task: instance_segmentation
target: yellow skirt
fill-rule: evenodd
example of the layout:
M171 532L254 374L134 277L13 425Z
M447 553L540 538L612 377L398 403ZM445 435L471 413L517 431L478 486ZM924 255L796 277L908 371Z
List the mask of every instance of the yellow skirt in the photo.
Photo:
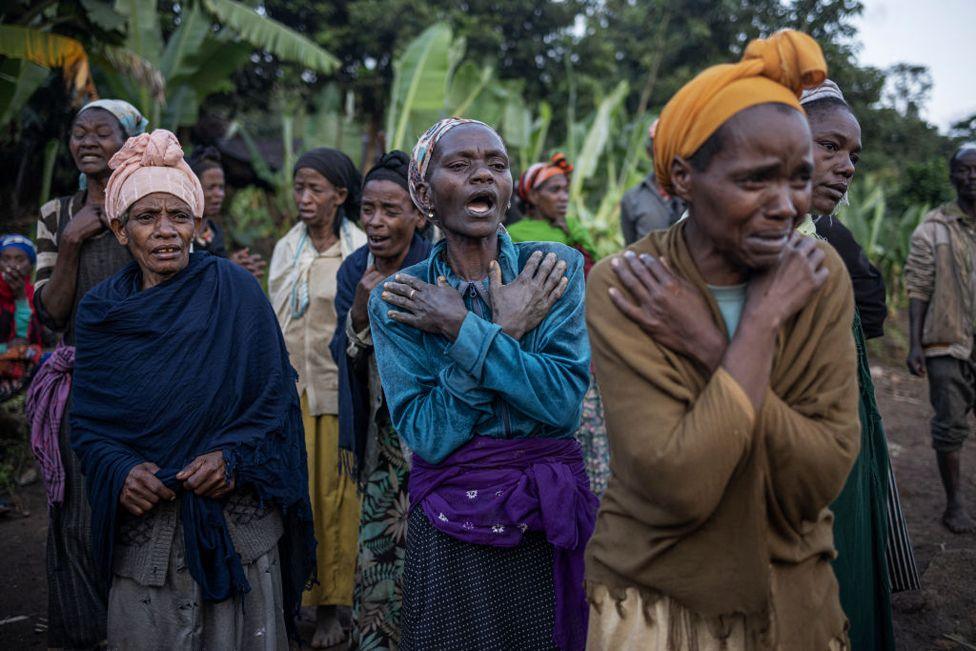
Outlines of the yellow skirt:
M354 480L338 471L338 417L330 414L314 416L309 413L307 397L303 391L301 404L309 471L309 490L314 519L318 583L303 594L303 606L352 605L360 516L360 503Z

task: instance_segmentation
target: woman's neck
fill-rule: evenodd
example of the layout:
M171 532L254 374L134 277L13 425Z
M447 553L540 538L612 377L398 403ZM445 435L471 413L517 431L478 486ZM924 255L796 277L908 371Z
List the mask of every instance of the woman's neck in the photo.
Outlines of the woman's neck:
M470 238L445 231L446 249L447 262L455 274L466 281L478 281L484 279L488 274L490 263L498 257L498 238L497 234L482 238Z
M142 290L145 291L160 284L175 274L162 275L143 269L142 274Z
M534 209L529 212L529 218L546 222L568 233L568 228L565 216L549 217Z
M339 239L333 230L333 222L337 217L334 215L332 220L326 222L313 224L307 224L307 229L310 241L319 253L323 253L334 245Z
M715 286L725 286L742 284L748 280L749 272L735 264L719 251L715 247L713 243L698 226L696 222L689 217L687 224L684 229L684 235L686 243L697 268L703 279L707 284Z
M406 246L398 255L390 257L374 257L374 265L376 270L385 276L390 276L397 272L401 269L408 254L410 246Z
M86 204L102 205L104 202L106 185L109 177L97 177L86 175L87 190L86 193Z

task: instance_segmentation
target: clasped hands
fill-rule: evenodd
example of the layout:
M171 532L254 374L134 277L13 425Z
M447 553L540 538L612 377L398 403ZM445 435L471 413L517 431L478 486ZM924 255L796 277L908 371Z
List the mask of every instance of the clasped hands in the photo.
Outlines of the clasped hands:
M492 261L489 270L489 281L492 319L507 335L519 340L541 322L555 303L565 292L569 280L564 275L567 265L553 253L543 254L537 250L529 258L520 274L509 284L503 284L500 266L497 261ZM441 275L434 286L406 274L396 274L394 281L385 283L381 298L396 308L388 312L389 318L427 332L442 335L452 341L457 337L468 310L461 295Z
M133 515L142 516L162 500L173 501L177 495L156 476L159 466L151 462L144 462L132 468L126 478L120 494L120 503ZM234 489L234 480L226 476L226 466L222 452L218 450L198 456L176 475L177 480L181 481L184 489L203 497L222 498Z

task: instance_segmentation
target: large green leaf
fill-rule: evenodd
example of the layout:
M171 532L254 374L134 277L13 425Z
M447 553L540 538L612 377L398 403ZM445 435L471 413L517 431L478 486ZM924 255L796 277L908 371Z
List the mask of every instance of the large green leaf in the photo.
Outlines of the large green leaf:
M395 74L388 114L387 133L393 135L387 149L402 149L408 138L415 138L421 134L412 132L425 128L438 119L446 103L449 76L453 62L457 60L457 42L453 41L450 27L444 23L437 23L426 30L409 44L403 54L394 64Z
M126 19L115 10L110 3L103 0L80 0L87 14L88 19L96 25L108 31L124 31L126 24Z
M172 130L180 126L192 126L197 120L200 104L210 94L234 89L230 75L247 62L251 50L249 46L239 43L230 43L216 36L207 35L193 52L188 52L181 67L185 73L173 76L167 92L167 100L162 112L161 125Z
M168 80L178 76L191 74L195 70L187 64L187 59L191 58L199 49L210 32L211 25L209 17L204 14L197 4L193 4L189 11L184 10L181 23L173 33L166 45L159 68L164 76Z
M583 202L582 192L583 184L596 170L611 131L611 125L612 115L626 96L628 89L628 83L622 80L610 95L606 97L600 102L575 163L570 190L571 201L578 205Z
M116 11L127 18L127 28L126 47L155 66L159 67L163 49L163 40L158 17L156 0L116 0L115 5Z
M447 103L448 112L452 115L459 116L467 116L473 110L478 110L487 98L484 92L494 77L494 68L490 64L480 67L469 61L460 65L452 76Z
M6 126L9 121L17 116L30 97L48 77L51 73L48 69L30 62L16 59L9 59L0 64L0 128Z
M233 0L203 0L204 7L222 23L239 35L241 39L255 47L271 53L286 61L294 62L313 70L326 73L333 72L339 65L338 59L306 37L276 21L260 14L252 8Z

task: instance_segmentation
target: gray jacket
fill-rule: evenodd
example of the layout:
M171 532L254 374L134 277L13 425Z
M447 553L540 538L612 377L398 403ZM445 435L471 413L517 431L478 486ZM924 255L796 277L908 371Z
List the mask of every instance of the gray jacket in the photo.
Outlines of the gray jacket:
M653 230L659 230L668 228L679 219L684 210L683 202L676 198L663 199L658 189L655 177L652 173L638 185L627 191L621 199L620 208L621 228L626 245L631 244Z

